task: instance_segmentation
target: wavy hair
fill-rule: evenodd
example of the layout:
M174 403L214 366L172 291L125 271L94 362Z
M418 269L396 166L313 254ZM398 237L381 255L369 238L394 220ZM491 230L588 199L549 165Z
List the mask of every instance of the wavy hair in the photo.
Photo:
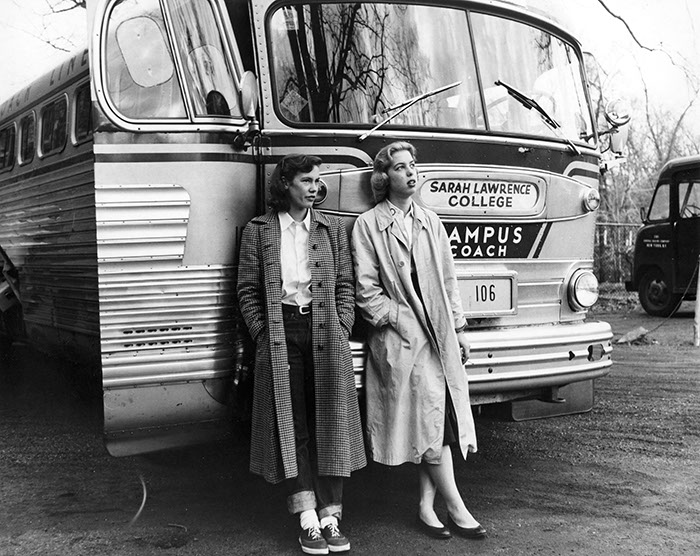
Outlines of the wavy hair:
M287 190L285 184L290 182L295 178L297 174L310 172L314 167L321 166L322 162L321 158L310 155L287 155L280 160L272 173L270 187L270 196L268 202L268 206L273 210L277 212L289 211L290 204Z
M387 171L391 167L394 154L400 151L409 151L414 159L418 158L416 149L411 143L403 141L396 141L382 148L377 154L374 159L373 166L373 170L370 181L376 205L384 200L388 195L389 185L389 177Z

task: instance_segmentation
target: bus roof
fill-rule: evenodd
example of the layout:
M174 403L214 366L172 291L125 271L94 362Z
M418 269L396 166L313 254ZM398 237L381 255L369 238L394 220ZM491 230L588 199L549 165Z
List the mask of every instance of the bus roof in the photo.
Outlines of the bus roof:
M63 89L72 82L88 74L88 48L83 48L69 56L55 67L17 91L0 105L0 122L11 118L16 114L29 108L37 103Z
M56 93L58 89L66 87L73 81L87 74L89 67L88 48L81 48L68 57L64 61L16 92L0 104L0 126L8 119ZM555 19L550 14L533 7L527 6L522 3L509 0L458 0L457 3L468 9L482 10L508 17L515 16L519 19L554 33L580 48L580 42ZM270 4L278 1L271 0Z

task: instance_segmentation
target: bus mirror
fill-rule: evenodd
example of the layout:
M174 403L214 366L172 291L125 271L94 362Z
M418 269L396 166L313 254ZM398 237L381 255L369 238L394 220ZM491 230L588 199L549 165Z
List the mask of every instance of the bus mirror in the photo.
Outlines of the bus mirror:
M628 133L629 128L626 127L622 128L613 128L612 132L610 135L610 147L611 151L617 155L622 155L625 146L627 141Z
M605 117L609 124L613 127L619 128L627 124L631 118L629 107L626 102L621 99L616 99L608 103L605 108Z
M239 104L243 116L248 122L248 128L246 132L242 133L237 133L233 140L233 144L236 149L245 149L250 143L260 132L259 123L256 118L256 114L259 103L257 78L253 72L249 71L245 71L241 79L239 93Z
M622 155L628 136L628 129L625 125L631 120L630 110L628 104L621 99L617 99L608 103L605 108L605 117L610 127L609 132L610 150L617 155Z
M254 73L250 71L245 71L241 79L239 93L240 106L243 116L248 120L253 120L257 111L259 101L257 79Z

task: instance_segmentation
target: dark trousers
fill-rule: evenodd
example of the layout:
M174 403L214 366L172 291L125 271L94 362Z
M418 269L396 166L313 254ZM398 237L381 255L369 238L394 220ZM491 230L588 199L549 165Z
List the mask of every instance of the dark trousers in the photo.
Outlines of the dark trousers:
M283 305L283 311L289 369L298 476L286 481L288 489L288 510L293 514L306 510L317 509L319 517L334 515L340 519L342 512L343 477L319 476L317 467L315 397L312 334L312 318L310 313L301 315L296 308Z

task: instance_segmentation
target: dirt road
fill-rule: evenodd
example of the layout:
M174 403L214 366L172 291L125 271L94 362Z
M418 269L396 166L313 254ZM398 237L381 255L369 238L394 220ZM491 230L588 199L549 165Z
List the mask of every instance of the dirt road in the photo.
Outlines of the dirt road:
M615 346L613 372L597 382L596 405L589 414L518 423L477 418L480 451L465 463L457 461L458 478L469 507L490 533L485 541L432 541L413 529L416 498L414 468L390 469L375 465L354 475L347 483L344 528L353 542L351 554L374 555L492 554L503 555L665 555L698 554L700 536L700 350L692 346L692 314L689 309L671 320L650 318L635 308L616 313L599 313L594 317L611 322L616 338L640 325L652 331L640 345ZM20 346L17 357L0 371L0 556L61 555L88 556L293 555L302 553L295 544L295 522L284 513L284 494L247 473L245 445L212 445L177 453L118 459L108 456L102 445L100 405L80 402L47 358ZM143 498L142 478L148 494L142 512L138 514Z

